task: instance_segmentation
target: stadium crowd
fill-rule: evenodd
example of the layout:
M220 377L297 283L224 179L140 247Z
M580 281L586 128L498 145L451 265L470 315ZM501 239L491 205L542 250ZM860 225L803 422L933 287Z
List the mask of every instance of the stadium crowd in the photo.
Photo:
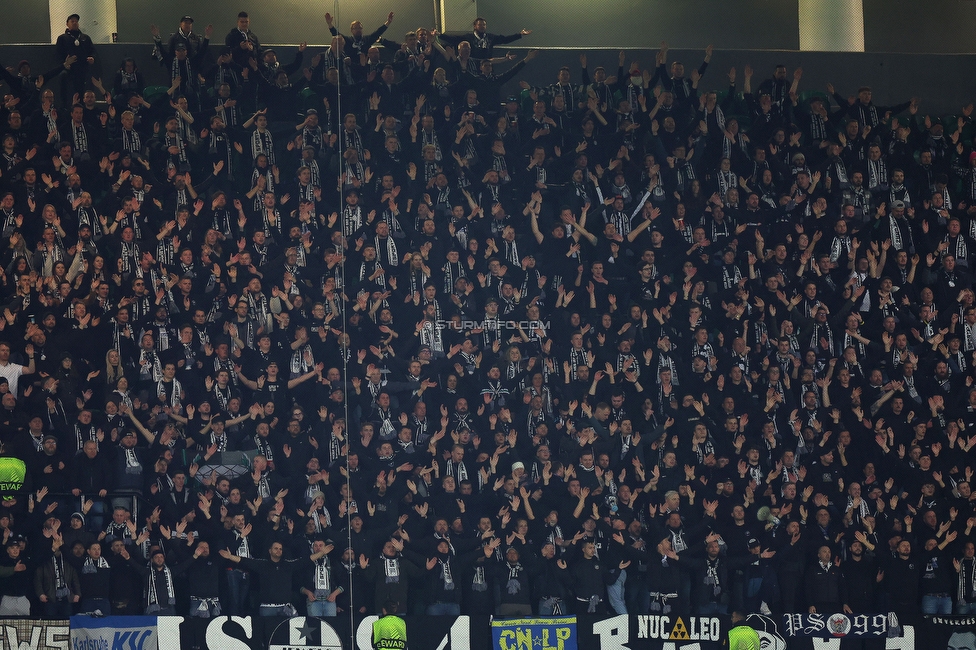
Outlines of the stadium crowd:
M710 71L711 47L690 74L661 47L654 66L643 70L620 54L616 76L581 61L555 71L552 85L501 92L536 55L518 61L499 47L525 35L492 35L481 18L460 38L421 29L389 41L392 17L370 34L357 20L343 36L326 14L332 46L317 54L264 48L243 13L219 47L186 16L167 42L153 25L157 61L122 61L110 87L89 72L98 54L73 15L57 44L60 66L37 77L26 60L6 71L0 142L0 395L1 615L67 616L74 612L216 615L377 613L388 600L427 614L636 613L819 612L976 613L973 492L976 347L976 171L969 106L947 123L919 112L919 101L877 107L867 86L850 97L801 91L802 71L779 66L761 83L751 70ZM140 67L158 63L170 72L170 87L148 90Z

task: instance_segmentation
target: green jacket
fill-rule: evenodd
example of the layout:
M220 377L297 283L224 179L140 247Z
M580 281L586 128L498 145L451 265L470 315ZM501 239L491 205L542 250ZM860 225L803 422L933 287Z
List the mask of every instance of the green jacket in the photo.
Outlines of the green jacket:
M395 615L387 615L373 623L373 645L376 650L406 650L407 644L406 629L405 620Z

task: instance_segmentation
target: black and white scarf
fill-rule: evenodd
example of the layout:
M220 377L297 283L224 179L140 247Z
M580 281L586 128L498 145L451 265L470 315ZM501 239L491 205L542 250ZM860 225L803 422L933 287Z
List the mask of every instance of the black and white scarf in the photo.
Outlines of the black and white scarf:
M76 124L72 123L71 125L74 148L75 152L80 154L89 152L89 141L86 128L83 124Z
M209 136L209 144L208 148L211 158L222 157L225 159L225 169L228 179L233 179L234 162L233 157L234 148L230 140L225 132L219 132L211 130Z
M400 573L399 558L390 558L383 556L385 581L388 584L400 582Z
M101 569L110 570L111 568L105 557L101 556L96 560L90 556L88 556L82 568L82 574L94 574Z
M195 83L195 76L193 72L189 58L180 61L175 55L171 64L171 80L175 80L177 76L181 77L181 85L184 89L189 90L193 88Z
M960 560L960 570L958 573L957 598L959 602L972 602L976 601L976 558L967 558L965 557Z
M849 496L847 502L847 510L852 511L852 522L856 524L860 523L863 519L865 517L871 514L866 499L861 499L860 504L855 508L853 498Z
M168 566L163 565L162 569L158 569L154 566L150 568L146 589L147 613L154 613L165 607L169 607L175 605L175 593L172 573ZM165 590L166 597L166 601L161 603L159 592ZM163 583L161 587L156 584L161 580Z
M381 256L383 261L390 267L396 267L398 262L398 251L395 240L392 236L387 236L384 241L378 234L374 239L374 246L378 256Z
M346 205L343 209L341 218L343 230L343 235L350 236L361 228L363 224L363 219L362 208L358 205L354 206Z
M958 263L964 266L968 266L970 252L965 238L962 234L952 237L947 234L943 241L948 244L947 250L943 252L943 256L951 250ZM950 281L949 286L952 287L956 286ZM952 280L952 275L949 279Z
M235 553L238 556L244 558L251 558L249 543L249 541L247 537L241 535L239 531L235 530L234 532L238 542L238 547Z
M456 463L452 460L448 460L445 469L445 475L454 477L458 483L468 480L468 474L466 466L463 462L464 461Z
M509 564L508 568L509 572L509 577L506 586L507 593L512 595L517 594L521 591L521 584L519 580L519 575L523 569L522 565L518 562L514 565Z
M875 161L867 160L868 176L868 188L872 190L881 188L887 186L888 182L888 175L886 163L882 158Z
M312 146L317 152L322 148L324 140L322 126L310 127L306 125L302 130L302 134L303 146Z
M142 143L140 134L134 129L123 129L121 133L122 149L128 152L137 154L142 152Z
M421 150L428 145L433 146L435 151L435 160L439 163L442 159L442 152L439 139L435 132L432 129L429 133L427 130L422 129L420 133L421 137Z
M93 237L96 241L103 236L102 227L96 211L93 207L78 207L76 211L76 218L79 225L87 225L92 229Z
M176 407L180 401L180 396L183 392L183 388L180 382L176 378L168 382L161 379L156 383L156 397L165 396L165 403L172 407Z
M182 111L177 111L175 116L177 120L179 138L191 144L197 144L199 140L196 132L191 123L184 118Z
M485 592L487 589L487 585L484 565L478 565L476 566L472 580L471 590L475 592ZM498 554L498 550L496 548L496 555Z
M140 361L145 360L146 364L142 366L140 373L143 379L157 382L162 379L162 367L158 356L154 350L143 350L140 354Z
M332 592L331 583L331 568L329 560L327 556L316 561L315 566L314 585L316 598L326 598Z
M838 235L833 238L831 246L830 258L831 262L837 262L841 256L849 254L852 248L852 243L850 235Z
M359 160L365 160L365 150L359 129L355 129L351 132L343 128L342 133L342 139L343 151L346 151L351 148L355 149L359 155Z
M60 601L68 598L70 594L65 578L64 571L64 561L62 553L56 552L52 558L55 581L55 591L56 599Z
M889 205L896 200L900 200L906 203L908 207L912 203L909 191L903 183L899 184L892 183L889 190Z
M178 151L175 155L180 164L188 164L188 160L183 137L178 133L171 133L167 132L165 138L165 146L167 150L171 147L177 147Z
M255 160L259 154L265 154L268 160L269 170L275 163L273 134L268 130L260 131L259 129L255 129L251 136L251 150L252 156Z
M84 443L90 440L97 442L97 431L94 425L89 424L87 429L82 429L80 422L76 422L73 427L77 448L79 451L83 449Z
M722 590L718 570L720 558L717 558L713 560L706 558L705 565L706 572L704 580L704 584L707 586L711 586L713 596L719 596Z
M905 218L899 219L892 215L889 219L889 227L892 249L896 251L906 250L910 252L914 252L914 246L913 237L910 226Z
M445 591L453 591L455 587L450 561L450 556L445 559L438 559L441 569L441 580L444 582L443 587Z
M725 197L729 189L737 188L738 184L736 174L731 171L724 171L720 170L717 175L718 190L721 197Z
M323 507L319 510L310 510L308 513L309 518L314 524L316 532L319 533L324 529L330 527L332 524L331 515L328 509ZM320 516L325 519L325 524L322 523ZM317 490L317 486L313 486Z

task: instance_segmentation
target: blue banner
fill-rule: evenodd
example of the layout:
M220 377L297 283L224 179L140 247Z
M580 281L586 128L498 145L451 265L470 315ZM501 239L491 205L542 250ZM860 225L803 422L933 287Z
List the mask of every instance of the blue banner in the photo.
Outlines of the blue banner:
M556 617L554 618L536 618L501 620L492 620L492 647L496 650L577 650L577 617Z
M157 616L113 616L103 617L73 616L70 620L71 650L158 650L157 625Z

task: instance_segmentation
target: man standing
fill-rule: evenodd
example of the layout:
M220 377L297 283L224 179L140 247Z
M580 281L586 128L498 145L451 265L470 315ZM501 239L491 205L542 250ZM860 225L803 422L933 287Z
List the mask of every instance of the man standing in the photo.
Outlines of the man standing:
M389 610L385 613L393 614L398 613L398 609L407 601L411 581L421 578L423 574L419 568L407 559L402 558L400 554L403 550L403 542L396 539L391 539L385 542L381 556L371 563L364 554L360 554L360 567L364 571L366 581L374 584L374 605L378 610L388 606L391 601L399 606ZM407 613L404 608L400 613Z
M0 592L3 596L0 600L0 615L6 617L30 616L31 605L28 594L32 586L32 578L35 567L24 551L23 536L11 536L6 545L6 553L0 557L0 568L12 569L12 574L4 578Z
M449 37L442 34L438 35L441 40L455 47L462 41L467 41L471 47L471 58L478 59L492 59L494 46L513 42L531 34L533 30L523 29L518 33L508 36L487 33L487 21L483 18L479 17L474 20L472 25L473 29L471 33L458 37Z
M353 59L358 66L360 53L365 55L369 49L382 36L393 21L394 13L390 12L386 22L378 27L374 32L364 36L362 22L358 20L353 21L350 26L350 35L343 37L345 42L344 55ZM331 36L341 36L335 27L333 16L326 12L325 17Z
M243 68L247 68L249 59L253 58L260 62L261 58L259 40L249 28L250 20L247 12L241 11L238 15L237 26L229 32L225 39L225 45L230 48L234 62Z
M85 84L90 75L89 70L90 66L94 64L94 46L91 38L80 31L78 14L72 14L67 17L65 33L59 36L56 42L58 60L64 61L70 56L76 57L75 61L67 71L62 83L62 101L67 107L73 103L73 95L77 94L80 99L84 92Z
M63 546L63 536L54 529L54 522L59 522L55 518L45 523L45 531L52 531L52 557L37 569L34 578L35 591L42 604L43 615L48 618L67 618L71 616L73 604L80 602L81 587L78 575L72 565L66 562L61 550Z
M102 546L100 542L93 542L88 549L88 555L83 564L81 570L80 580L83 597L80 611L88 614L97 612L104 616L112 612L110 597L112 593L112 570L106 558L102 556Z
M181 43L186 47L189 57L195 59L197 55L205 52L209 44L209 40L212 34L213 26L209 24L205 29L204 37L201 41L200 35L192 31L194 21L191 16L186 15L181 18L177 32L173 33L168 42L168 47L163 51L159 28L154 24L150 26L150 30L157 47L170 57L174 55L177 44Z
M807 600L810 613L830 614L839 611L842 602L841 593L841 585L842 577L839 568L840 558L832 559L832 552L829 546L823 545L818 548L817 563L809 567L806 574Z
M258 575L260 583L260 615L264 617L269 616L294 616L295 608L291 601L293 576L297 569L308 564L296 560L283 560L283 545L277 541L273 541L268 549L268 559L249 559L234 555L225 549L219 552L222 557L232 562L241 564ZM308 561L315 563L325 555L325 548L308 556Z
M874 555L875 546L871 543L863 531L857 531L855 540L849 546L848 558L841 566L843 588L842 593L845 597L842 610L846 613L860 613L870 611L874 605L877 584L883 579L883 573L878 570Z
M532 556L526 555L526 565L522 564L519 550L511 546L505 553L505 562L498 563L496 567L495 594L495 600L496 614L503 617L531 616L532 611L532 578L536 572L535 566L530 564ZM564 564L559 567L566 568Z
M631 561L621 561L615 569L602 565L600 558L596 554L596 547L592 540L582 542L582 558L571 567L570 573L576 596L578 613L605 613L606 586L616 581L620 570L626 569ZM564 560L558 560L557 565L562 569L566 569L566 564Z
M174 578L171 569L167 566L165 555L162 550L156 548L151 554L150 563L147 568L142 560L131 556L126 548L121 551L122 558L128 561L145 579L144 588L145 615L171 616L176 614L176 599Z
M219 601L219 587L220 565L216 558L211 556L209 541L199 541L193 555L178 563L173 572L177 576L186 574L188 582L190 601L189 616L207 619L221 615L221 605Z
M883 585L887 594L889 608L896 613L898 617L903 623L911 624L919 618L920 587L922 570L925 566L920 557L914 550L911 541L903 539L897 543L895 556L885 563Z
M0 343L0 377L7 379L10 391L15 397L18 395L19 385L19 379L21 375L29 375L35 373L35 352L32 344L27 344L25 351L29 359L29 365L25 366L18 363L11 362L11 348L9 343L5 342Z
M332 566L328 555L335 548L331 543L327 544L324 540L318 539L312 543L313 556L319 556L313 561L310 579L306 579L301 591L308 598L307 607L307 616L318 617L334 617L337 613L336 599L344 590L338 573Z

